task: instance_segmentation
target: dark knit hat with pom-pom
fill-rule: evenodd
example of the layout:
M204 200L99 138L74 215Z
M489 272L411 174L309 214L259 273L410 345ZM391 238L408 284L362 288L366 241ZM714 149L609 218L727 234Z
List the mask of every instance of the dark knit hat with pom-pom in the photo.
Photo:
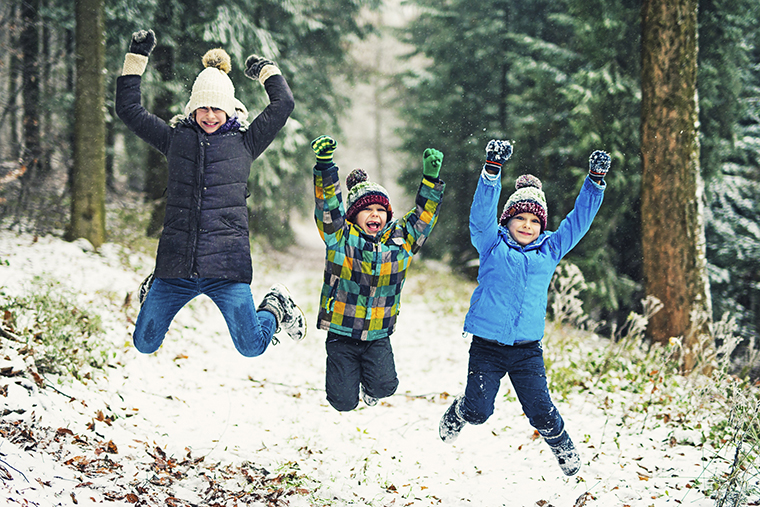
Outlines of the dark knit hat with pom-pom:
M387 220L390 221L392 217L392 209L390 203L388 192L381 185L370 181L365 171L361 169L355 169L346 177L346 186L348 190L346 201L346 219L353 222L359 211L372 204L378 204L384 206L387 211Z
M506 203L502 214L499 221L502 226L506 226L509 219L522 213L531 213L537 216L541 223L541 229L542 233L546 229L548 210L545 195L542 189L542 184L539 178L529 174L518 176L515 185L516 191L510 196Z

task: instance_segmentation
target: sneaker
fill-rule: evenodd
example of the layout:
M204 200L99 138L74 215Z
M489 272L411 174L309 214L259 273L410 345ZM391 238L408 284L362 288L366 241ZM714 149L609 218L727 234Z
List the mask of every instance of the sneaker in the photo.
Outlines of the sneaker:
M567 476L575 475L580 469L581 463L580 457L572 441L567 433L563 434L560 442L554 445L550 445L550 448L555 456L563 473Z
M378 402L378 398L369 395L364 389L363 385L361 383L360 386L360 395L363 401L364 401L366 405L371 407L376 405Z
M439 424L439 435L442 441L446 443L453 443L458 437L466 422L461 416L459 412L459 406L462 400L461 396L456 398L446 411L442 417Z
M306 321L303 313L293 300L292 296L284 285L278 283L272 286L269 291L264 297L257 310L265 310L274 314L278 326L276 332L285 331L293 341L300 341L305 337L306 331Z
M141 284L138 291L138 300L141 307L144 301L147 296L148 292L149 292L154 280L154 275L152 272Z

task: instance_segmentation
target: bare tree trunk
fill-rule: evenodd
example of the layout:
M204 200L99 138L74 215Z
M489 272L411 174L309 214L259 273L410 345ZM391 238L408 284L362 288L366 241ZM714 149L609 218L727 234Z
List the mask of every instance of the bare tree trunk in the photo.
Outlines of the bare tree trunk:
M709 326L711 322L711 305L706 267L703 215L703 183L700 176L699 159L697 81L697 0L644 0L642 7L642 111L641 134L642 176L641 209L645 289L647 294L657 297L663 304L663 309L651 318L646 332L653 341L666 343L673 337L682 339L684 347L683 366L687 372L697 367L708 368L713 344Z
M41 175L41 148L39 108L40 104L40 85L39 44L38 25L40 0L27 0L21 3L21 14L22 30L20 36L19 43L22 54L22 73L23 117L23 139L24 145L23 164L28 169L25 178L26 185L31 185L34 180Z
M162 230L166 207L166 202L164 194L168 178L168 168L166 158L156 150L150 149L147 156L144 188L146 200L152 204L152 213L146 232L148 236L159 236ZM162 83L170 83L174 77L174 48L164 42L159 38L158 43L151 56L152 64L160 76ZM171 91L165 86L160 86L153 102L153 113L169 122L171 115L171 108L174 98ZM156 18L156 26L170 26L173 21L173 12L170 4L168 4L160 10Z
M0 119L0 128L4 132L0 144L1 149L0 156L4 159L17 161L20 154L20 139L18 133L18 96L20 91L19 78L21 73L22 63L16 51L7 51L3 58L3 62L7 64L7 73L2 72L2 76L7 76L7 90L4 100L0 101L4 105ZM13 28L19 26L19 8L16 1L8 7L8 20L7 25L8 29L3 31L4 43L9 48L16 48L19 44L18 28Z
M86 237L97 249L105 240L105 115L104 92L105 43L104 0L76 0L76 69L74 166L72 174L71 190L72 194L71 219L67 236L69 240Z

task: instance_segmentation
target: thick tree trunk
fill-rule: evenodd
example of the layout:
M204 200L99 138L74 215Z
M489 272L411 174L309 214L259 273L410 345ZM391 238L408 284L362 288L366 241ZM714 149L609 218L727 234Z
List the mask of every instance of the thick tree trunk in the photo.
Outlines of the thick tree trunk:
M642 111L641 134L642 177L641 210L645 292L656 297L664 304L663 309L651 318L647 331L649 338L666 344L671 338L682 338L684 347L683 366L689 372L701 363L703 368L708 366L712 342L709 326L711 321L711 305L706 267L703 215L703 187L699 167L697 80L697 0L644 0L642 7Z
M70 223L68 233L68 240L87 238L97 249L105 240L105 106L104 102L105 64L104 0L76 0L76 70L74 164L71 185L72 198Z

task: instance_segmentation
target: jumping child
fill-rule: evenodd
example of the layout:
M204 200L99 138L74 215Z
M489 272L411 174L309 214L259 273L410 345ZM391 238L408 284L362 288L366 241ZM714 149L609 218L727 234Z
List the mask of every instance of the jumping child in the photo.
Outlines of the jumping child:
M472 296L464 327L465 332L472 334L466 387L463 395L456 398L444 414L439 425L439 435L444 442L453 443L466 423L482 424L493 414L495 398L502 378L508 374L518 399L530 423L545 439L566 475L574 475L580 468L580 458L548 391L541 341L544 331L549 284L559 262L585 235L602 203L605 186L604 177L610 168L610 156L597 150L590 156L590 171L584 181L574 207L554 232L547 231L547 204L540 180L533 175L522 175L517 179L515 192L510 196L498 221L494 220L501 191L501 166L511 157L512 147L509 141L491 140L486 147L486 161L480 174L470 213L470 238L479 255L478 285Z
M423 156L423 177L416 198L416 207L397 220L393 220L393 212L387 191L380 185L370 181L362 169L354 169L345 180L348 191L344 208L337 167L332 160L337 143L329 136L320 136L310 144L316 156L314 175L316 207L315 218L319 232L326 245L326 260L317 327L327 331L326 395L330 404L338 411L351 411L359 404L359 395L369 407L375 405L379 399L391 396L399 384L389 336L394 332L400 307L401 292L413 255L417 253L429 236L437 220L445 185L438 177L443 157L442 153L434 149L425 149Z
M231 69L230 56L222 49L209 50L202 58L205 69L197 76L183 113L169 123L148 112L141 104L141 77L157 41L153 29L133 33L121 76L117 79L116 112L131 131L166 156L168 165L167 202L164 223L158 247L155 269L140 288L141 307L133 337L136 349L147 354L158 350L176 313L195 296L206 294L221 309L236 349L245 357L254 357L263 353L278 331L283 330L295 341L305 336L305 318L285 287L279 283L273 286L256 309L251 291L252 269L248 229L247 182L252 162L268 147L287 120L294 107L294 99L289 87L275 63L255 55L247 57L245 75L263 85L271 103L249 124L247 108L235 97L234 86L227 74Z

